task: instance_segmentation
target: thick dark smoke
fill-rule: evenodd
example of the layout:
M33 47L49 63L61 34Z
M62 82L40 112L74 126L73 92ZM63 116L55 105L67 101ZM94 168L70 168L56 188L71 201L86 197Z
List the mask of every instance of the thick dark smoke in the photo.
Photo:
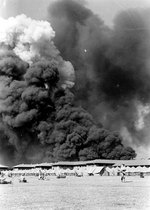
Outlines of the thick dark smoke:
M107 159L107 158L114 159L132 159L136 154L132 148L123 146L121 137L117 133L109 131L101 127L101 128L96 125L91 115L81 107L75 107L73 101L74 103L74 96L69 90L57 89L54 96L55 106L56 111L55 114L55 121L53 130L52 125L47 123L42 122L39 127L40 131L39 138L44 144L46 143L48 148L47 152L47 156L44 158L49 158L54 161L63 160L89 160L98 158L102 158Z
M19 58L13 53L3 49L3 53L0 57L0 63L1 93L1 105L0 109L1 115L1 149L7 158L13 162L21 161L25 161L30 159L28 153L32 150L31 154L35 156L39 149L40 150L41 145L39 141L38 141L36 128L41 119L47 119L47 115L48 115L54 111L54 106L52 100L52 95L53 91L56 87L59 77L57 64L53 61L45 61L43 60L36 62L30 66ZM33 154L34 149L35 150L35 154ZM39 155L43 155L42 153Z
M76 98L77 105L81 105L89 111L93 115L97 122L102 123L106 128L120 132L126 145L145 145L149 144L149 134L150 92L150 64L149 60L150 54L150 37L149 10L130 10L121 12L114 20L114 28L112 29L108 28L101 19L100 19L82 4L77 1L63 0L51 4L49 11L49 19L56 33L55 42L64 58L70 60L75 67L77 80L74 90Z
M65 30L61 30L62 33L66 33L66 40L62 40L58 43L61 37L58 32L59 38L55 40L61 51L64 49L64 58L72 61L76 68L77 74L77 84L73 91L80 91L74 99L74 94L68 89L74 86L74 70L72 64L68 61L63 60L53 41L55 33L48 22L38 21L33 20L23 15L8 19L9 20L0 19L0 32L2 35L0 38L0 161L4 163L15 164L22 162L33 163L44 161L72 160L87 160L99 158L122 159L130 159L136 156L135 152L132 148L123 146L122 138L117 132L113 132L103 128L101 122L108 122L108 117L103 115L108 111L111 116L113 109L117 118L117 112L115 112L116 100L120 106L126 101L121 101L118 95L108 94L107 86L103 83L109 81L109 75L113 75L113 71L119 71L121 68L113 56L113 51L108 50L108 43L113 38L113 34L111 30L104 26L102 22L88 10L84 8L84 6L71 1L64 1L57 4L53 9L54 12L58 11L60 19ZM91 115L80 106L81 102L88 105L91 111L93 107L93 115L99 113L100 121L96 122ZM139 111L139 115L146 116L149 111L149 107L144 107L144 113ZM102 105L102 101L105 108L101 109L97 107ZM114 124L114 115L110 119ZM71 12L66 15L67 10ZM119 114L117 120L121 119ZM107 119L102 121L102 117ZM71 33L67 32L70 28ZM110 78L109 86L112 81ZM129 114L126 118L129 119ZM96 102L98 106L95 107ZM89 41L90 36L91 42Z
M0 149L3 161L11 163L26 162L48 161L67 160L83 160L96 158L127 159L135 157L135 151L129 147L124 147L121 141L121 137L117 133L108 131L103 128L99 128L94 122L93 117L80 107L74 107L74 95L68 90L58 86L59 76L57 63L53 60L46 61L42 59L37 61L30 65L18 58L13 52L4 49L0 57L1 99L1 104Z

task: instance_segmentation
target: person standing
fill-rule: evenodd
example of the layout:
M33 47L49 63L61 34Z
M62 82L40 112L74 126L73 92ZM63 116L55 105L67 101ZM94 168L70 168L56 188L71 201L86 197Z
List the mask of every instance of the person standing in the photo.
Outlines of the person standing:
M121 182L125 182L125 178L126 172L125 164L122 164L120 171L121 177Z

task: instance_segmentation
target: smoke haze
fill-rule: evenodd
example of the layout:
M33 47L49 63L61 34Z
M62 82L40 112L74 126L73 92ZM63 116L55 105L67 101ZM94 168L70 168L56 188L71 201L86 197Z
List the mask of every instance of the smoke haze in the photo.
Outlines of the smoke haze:
M122 159L130 159L136 156L135 151L128 146L140 147L149 145L150 96L149 73L150 26L148 22L149 16L149 10L130 10L122 12L114 19L114 28L110 29L100 18L87 8L85 3L71 0L61 0L51 3L49 10L49 15L46 21L37 21L22 15L10 18L6 20L0 18L0 116L0 158L2 163L14 164L22 162L32 162L70 160L87 160L99 158Z
M74 97L69 88L73 87L75 78L73 66L69 61L65 61L60 55L59 51L55 46L53 41L55 34L50 24L45 21L36 21L26 17L25 14L5 20L1 18L0 23L1 24L0 31L0 44L1 48L0 55L0 115L1 122L0 131L1 135L0 144L0 154L1 162L5 162L11 164L15 164L21 162L30 162L68 160L82 160L98 158L129 159L136 156L135 152L132 148L123 146L121 138L118 133L108 131L95 123L91 115L82 108L74 105Z
M133 9L122 12L115 17L113 29L108 28L105 23L90 11L84 4L74 1L62 0L64 1L58 1L52 4L49 9L49 19L56 33L55 42L64 58L70 60L73 64L75 68L77 77L76 84L74 89L76 97L77 104L81 105L89 111L94 117L98 123L102 123L106 128L120 132L124 140L124 144L129 144L134 146L145 145L145 146L149 145L149 140L150 100L150 82L149 84L150 76L149 64L150 48L150 35L149 10L138 10Z
M24 154L26 152L34 146L34 150L37 152L35 148L40 147L40 143L35 142L36 134L30 130L27 124L30 125L40 117L39 109L43 108L48 112L52 110L52 105L50 91L53 92L53 90L56 86L59 80L59 86L71 88L74 84L74 70L72 64L68 61L64 61L60 55L59 51L56 48L52 40L55 35L55 33L48 22L44 21L36 21L26 17L24 14L19 16L10 18L7 20L0 18L0 47L1 45L0 54L0 105L2 138L1 143L1 151L2 157L8 157L3 159L13 160L15 158L14 162L22 159L24 162L26 158ZM50 106L44 108L48 104Z

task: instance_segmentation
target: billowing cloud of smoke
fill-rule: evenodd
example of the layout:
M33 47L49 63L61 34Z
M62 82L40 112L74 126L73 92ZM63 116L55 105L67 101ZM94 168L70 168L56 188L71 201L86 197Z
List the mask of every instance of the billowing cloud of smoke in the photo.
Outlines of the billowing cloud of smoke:
M0 84L1 88L0 95L0 133L1 131L0 140L0 149L2 158L6 161L14 162L23 160L24 161L29 158L26 153L30 151L32 147L37 148L36 152L33 155L33 148L31 153L34 157L37 151L41 149L40 143L36 139L36 134L34 126L40 119L42 115L44 119L47 113L52 112L53 106L51 99L52 90L56 87L59 77L57 63L52 60L51 61L41 60L38 61L29 66L29 64L23 61L10 50L3 49L0 55ZM40 152L39 155L43 155Z
M30 130L32 123L39 119L42 114L42 108L47 113L52 112L53 108L52 98L51 100L53 90L57 85L67 89L74 85L74 70L72 64L68 61L63 60L53 42L53 40L55 33L48 22L44 21L36 21L26 17L25 15L21 15L14 18L13 17L6 20L1 18L0 21L0 109L1 117L0 129L1 135L0 148L1 158L7 161L11 160L13 162L23 159L25 161L27 157L26 153L33 154L34 157L37 150L41 151L41 145L35 139L34 129ZM43 113L43 119L45 116ZM34 156L33 151L35 151ZM41 154L40 152L39 159Z
M133 158L136 156L135 152L132 148L123 146L121 137L117 134L104 129L100 126L96 125L91 115L87 113L83 108L74 106L74 97L69 88L73 86L74 82L74 71L71 63L62 59L52 40L54 37L54 32L49 23L45 22L35 21L23 15L5 20L1 19L0 36L0 127L0 158L5 162L13 164L21 162L53 161L62 160L82 160L98 158L127 159Z
M56 45L60 50L64 58L70 60L73 64L76 70L77 81L74 90L77 92L76 97L77 104L81 105L90 111L93 115L95 119L106 127L110 129L119 131L122 135L126 144L135 145L145 145L149 144L149 139L150 135L149 131L150 126L149 122L150 118L150 65L149 61L150 55L150 37L149 10L130 10L121 12L114 20L114 28L110 29L104 24L102 20L92 13L85 5L73 0L60 0L50 5L49 12L49 19L56 33L55 42Z
M135 157L136 154L132 148L123 146L122 141L119 135L99 127L95 124L92 116L80 107L75 107L73 102L74 100L73 94L67 89L60 87L58 82L59 80L58 64L52 59L48 61L42 59L34 62L30 65L22 60L11 51L4 49L0 55L0 83L1 87L0 96L0 153L0 157L5 162L13 164L20 162L54 161L63 160L82 160L98 158L125 159L129 159Z
M54 36L55 38L55 33L51 26L48 22L44 21L40 21L32 20L31 18L27 18L25 15L21 15L16 17L12 17L6 20L7 19L0 18L0 27L1 25L0 32L0 43L2 47L3 45L11 50L23 60L28 63L31 64L36 60L40 58L50 59L54 59L58 64L58 68L61 78L62 76L63 81L63 85L68 86L73 86L74 84L74 70L72 64L68 61L64 61L60 55L59 51L58 50L55 46L53 42Z

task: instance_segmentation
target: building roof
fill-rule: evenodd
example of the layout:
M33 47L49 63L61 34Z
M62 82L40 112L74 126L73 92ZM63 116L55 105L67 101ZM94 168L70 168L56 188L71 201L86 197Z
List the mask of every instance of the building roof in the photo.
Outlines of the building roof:
M112 165L116 163L118 160L102 159L95 159L97 160L87 161L88 164L112 164Z
M67 161L60 161L62 162L57 162L52 164L52 166L75 166L86 165L86 161L79 161L73 162L69 161L71 162Z
M2 169L6 169L10 167L6 166L0 164L0 168Z
M40 167L44 167L61 166L78 166L95 165L112 165L116 167L121 165L124 164L127 166L150 166L150 160L117 160L99 159L95 159L97 160L81 161L62 161L54 163L49 163L31 164L20 164L13 167L14 168L29 168ZM3 167L8 168L7 166L2 167L5 168ZM0 167L1 169L1 164Z
M53 165L51 166L75 166L90 165L101 164L106 165L121 166L123 164L125 164L127 166L150 166L150 160L116 160L100 159L95 159L97 160L83 161L70 162L68 161L63 161L51 164Z
M122 166L120 165L125 164L127 166L150 166L150 160L121 160L119 161L113 165L116 166Z
M36 164L35 167L52 167L53 164L51 163L39 163L41 164Z
M73 162L69 161L62 161L51 164L54 166L75 166L88 165L99 164L103 164L107 165L107 164L111 165L115 164L118 160L114 160L100 159L95 159L97 160L82 161L77 161Z
M35 164L20 164L13 167L14 168L34 168L35 166Z

